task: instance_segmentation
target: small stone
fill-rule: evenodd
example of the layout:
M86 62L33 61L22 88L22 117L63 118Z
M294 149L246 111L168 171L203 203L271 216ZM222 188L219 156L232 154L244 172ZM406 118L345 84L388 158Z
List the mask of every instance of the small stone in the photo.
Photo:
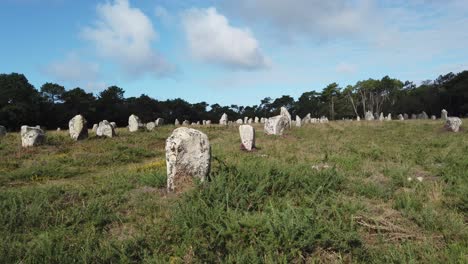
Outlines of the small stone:
M223 113L219 122L220 125L227 126L228 124L228 117L226 113Z
M130 132L137 132L141 126L142 128L143 126L138 116L137 116L133 114L129 117L128 123L128 127Z
M456 117L448 117L446 121L445 128L450 131L455 132L459 132L459 129L462 124L462 122L460 118Z
M180 124L179 120L177 119L175 119L174 125L177 126L181 125Z
M96 131L96 135L99 137L104 137L113 138L116 134L115 135L115 130L113 126L106 120L104 120L100 122Z
M76 141L80 140L85 139L88 137L88 133L87 122L85 118L81 115L76 115L76 116L72 118L69 122L69 133L71 138Z
M435 115L431 115L431 120L436 120L437 119Z
M301 118L297 115L296 116L296 127L301 127L302 126L302 122Z
M443 120L447 120L448 116L448 114L447 110L443 109L441 112L441 119Z
M43 130L39 128L35 127L23 126L22 125L21 130L22 147L31 147L39 145L44 143L45 141L45 134Z
M367 111L365 115L365 120L368 121L373 121L374 119L374 117L371 111Z
M203 182L209 174L210 168L211 150L208 138L205 134L197 130L185 127L181 127L174 130L170 137L166 141L167 184L168 191L178 191L183 189L193 182L193 178L197 178Z
M159 127L160 126L164 125L165 122L163 118L157 118L155 122L155 125Z
M190 121L186 120L184 120L182 124L184 126L189 126L190 125Z
M154 122L148 122L146 125L146 129L149 131L153 131L155 129L156 125L156 123Z
M253 151L251 150L255 148L255 129L250 125L240 125L239 127L239 131L242 144L243 148L244 149L248 151Z
M397 116L398 120L403 121L405 120L404 116L401 114L400 114Z
M242 125L243 124L243 120L242 119L238 119L236 122L236 124L238 124Z
M284 130L285 129L289 126L289 122L288 118L283 115L279 115L279 116L272 117L268 119L265 123L264 128L266 134L269 135L282 135Z

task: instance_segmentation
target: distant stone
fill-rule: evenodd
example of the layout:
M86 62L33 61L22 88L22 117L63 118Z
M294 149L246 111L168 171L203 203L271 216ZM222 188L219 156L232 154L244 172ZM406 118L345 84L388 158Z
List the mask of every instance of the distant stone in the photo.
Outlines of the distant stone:
M428 119L428 116L426 112L424 110L420 115L420 119Z
M113 126L106 120L104 120L99 123L96 133L96 135L100 137L104 137L113 138L116 134L115 135L115 130Z
M412 120L417 119L417 115L416 114L412 114L411 117Z
M357 115L356 121L360 121L361 120L359 115L358 117Z
M226 113L223 113L223 114L220 119L219 124L224 126L228 125L228 117Z
M94 124L92 130L94 132L96 132L98 127L98 124Z
M447 110L443 109L441 112L441 119L443 120L447 120L448 116L448 114Z
M302 122L301 118L297 115L296 116L296 127L301 127L302 126Z
M206 120L206 125L211 125L212 121L211 123L211 120Z
M386 121L391 121L392 120L392 116L391 113L389 113L386 118Z
M456 117L448 117L446 121L445 128L450 131L455 132L459 132L459 129L462 124L462 122L460 118Z
M61 131L61 128L59 126L56 131L59 132Z
M374 120L379 120L379 116L380 117L378 113L374 113Z
M115 130L117 127L117 126L115 122L110 122L110 124Z
M156 125L156 123L154 122L148 122L146 125L146 129L149 131L153 131L155 129Z
M85 139L88 137L88 133L87 122L85 118L81 115L76 115L76 116L72 118L69 122L69 133L71 138L76 141L80 140Z
M260 120L260 123L264 124L266 122L266 118L262 117Z
M164 125L165 122L163 118L157 118L155 122L156 127L157 126L161 126Z
M306 124L311 123L311 115L309 112L302 120L302 124Z
M180 124L179 120L177 119L175 119L174 125L177 126L181 125Z
M384 119L384 115L382 111L379 116L379 121L384 121L385 117Z
M437 119L435 115L431 115L431 120L436 120Z
M44 143L46 137L44 131L41 129L36 127L22 126L21 129L21 133L22 147L31 147L39 145Z
M264 127L264 130L267 135L282 135L285 128L289 127L289 121L287 117L283 115L279 115L279 116L272 117L266 120Z
M208 137L203 133L197 130L189 128L182 127L174 130L170 137L166 141L167 184L168 191L180 191L192 184L194 178L204 181L208 175L210 170L211 149Z
M259 118L257 117L254 118L254 123L259 123Z
M7 132L5 127L4 126L0 126L0 137L2 137L6 136Z
M243 120L242 119L238 119L236 122L236 124L238 124L242 125L243 124Z
M410 119L409 118L408 114L405 113L403 114L404 120Z
M329 121L327 117L323 116L319 119L319 123L328 123Z
M182 124L182 125L186 126L190 125L190 121L186 120L184 120Z
M249 123L248 122L248 117L244 117L243 122L245 124Z
M402 121L405 120L404 116L401 114L400 114L397 116L398 120Z
M198 121L197 120L196 125L200 125L200 121Z
M374 117L371 111L367 111L365 115L365 119L366 121L370 121L374 120Z
M129 117L128 123L128 127L130 132L137 132L142 125L140 120L139 117L133 114Z
M280 115L285 116L288 120L288 124L290 128L292 125L292 118L286 107L285 108L284 106L280 108Z
M239 131L243 149L250 151L255 148L255 129L250 125L240 125L239 127Z
M250 124L254 123L253 122L253 119L251 118L249 118L247 123Z

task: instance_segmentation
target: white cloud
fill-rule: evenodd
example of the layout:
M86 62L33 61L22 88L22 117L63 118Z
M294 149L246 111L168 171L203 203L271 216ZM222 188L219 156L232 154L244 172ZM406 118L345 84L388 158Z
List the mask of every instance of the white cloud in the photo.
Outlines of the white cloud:
M82 36L86 39L91 41L95 46L99 55L108 58L112 59L120 65L127 74L134 76L149 73L159 77L166 76L174 71L174 66L169 63L151 47L153 41L158 40L158 34L154 29L151 20L139 9L130 6L128 0L114 0L112 3L108 2L98 5L97 10L98 19L92 27L87 27L82 30Z
M336 67L336 69L337 73L346 74L352 74L356 73L357 69L357 67L356 65L344 62L340 62Z
M249 28L239 28L231 26L227 18L217 12L216 8L198 9L193 8L185 12L182 16L183 20L183 24L191 53L194 57L206 62L218 64L231 68L242 69L257 69L267 67L270 61L263 55L258 43Z
M72 52L66 56L64 60L53 61L42 69L43 72L57 82L63 83L70 87L76 87L78 86L89 91L98 91L103 90L106 86L105 82L100 81L100 68L97 63L89 62L82 60L77 53Z

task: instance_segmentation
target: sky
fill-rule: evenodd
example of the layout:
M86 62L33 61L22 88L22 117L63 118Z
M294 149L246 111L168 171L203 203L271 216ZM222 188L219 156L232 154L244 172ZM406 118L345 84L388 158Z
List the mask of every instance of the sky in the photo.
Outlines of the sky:
M116 85L124 89L126 97L148 95L159 100L181 98L192 103L200 102L243 105L259 104L261 99L267 97L276 98L286 94L298 98L304 91L320 91L330 83L336 82L342 87L370 78L379 79L385 76L418 82L430 79L449 72L457 73L468 69L468 0L338 0L332 1L312 0L81 0L0 0L0 73L22 72L37 89L46 82L57 82L69 89L79 87L96 94L110 86Z

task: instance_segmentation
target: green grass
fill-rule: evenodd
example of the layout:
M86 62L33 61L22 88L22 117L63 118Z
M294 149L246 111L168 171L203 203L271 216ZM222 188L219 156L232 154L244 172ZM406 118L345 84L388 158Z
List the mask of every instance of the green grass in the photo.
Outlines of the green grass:
M0 263L214 263L218 262L239 263L466 263L468 258L468 134L466 130L456 133L444 132L440 121L388 122L334 122L307 126L287 131L283 137L265 136L261 127L257 125L257 151L249 153L241 151L237 127L197 127L208 134L212 147L212 170L209 180L182 194L166 194L165 140L175 127L167 125L152 132L129 133L124 129L118 129L118 137L111 139L98 139L91 131L89 139L78 142L71 141L66 132L48 132L47 144L29 149L21 148L19 134L9 134L0 141Z

